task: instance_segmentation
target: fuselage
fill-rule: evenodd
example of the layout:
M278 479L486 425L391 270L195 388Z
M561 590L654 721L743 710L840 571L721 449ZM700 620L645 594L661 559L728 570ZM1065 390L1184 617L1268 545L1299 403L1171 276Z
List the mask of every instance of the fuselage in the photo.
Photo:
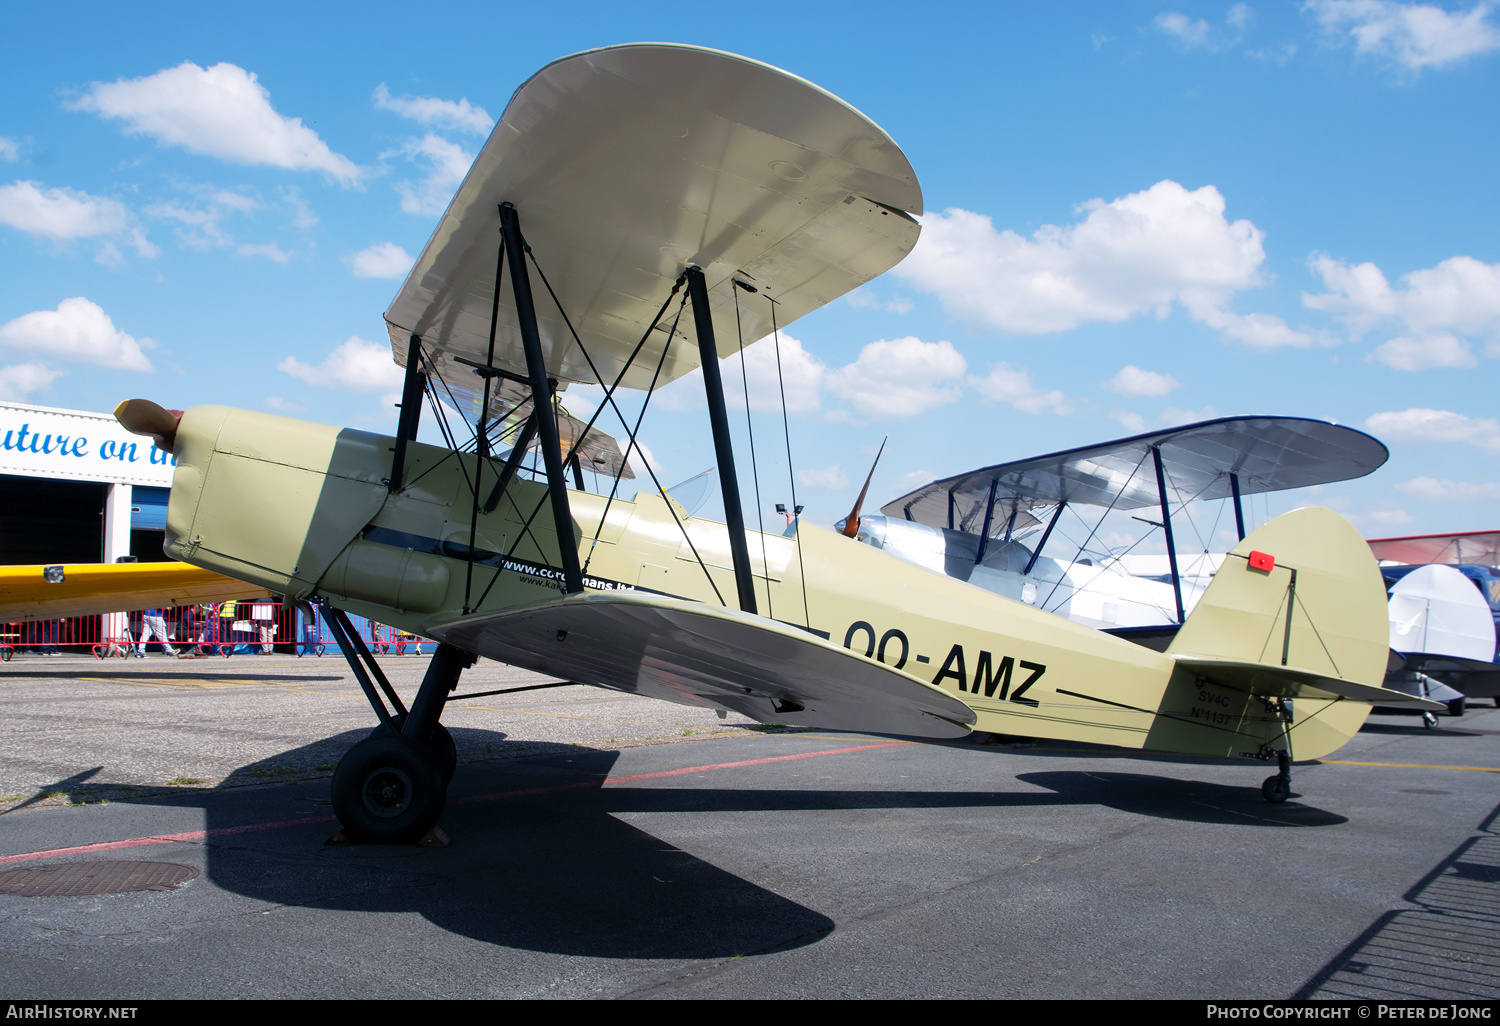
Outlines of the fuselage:
M167 551L179 558L250 581L295 600L314 598L418 634L468 615L516 608L556 598L563 588L558 542L544 484L515 478L492 512L474 511L474 478L485 497L499 464L416 443L408 449L404 489L388 492L391 438L221 407L198 407L185 413L177 437L177 466L167 524ZM786 535L747 532L758 614L796 626L952 693L976 711L979 730L1208 754L1236 754L1248 739L1279 730L1270 720L1207 739L1182 724L1216 715L1231 700L1215 686L1182 679L1171 658L824 530L798 522ZM569 511L587 591L639 590L716 604L736 603L727 526L687 514L668 497L641 493L633 502L570 490ZM1156 715L1180 707L1180 718Z

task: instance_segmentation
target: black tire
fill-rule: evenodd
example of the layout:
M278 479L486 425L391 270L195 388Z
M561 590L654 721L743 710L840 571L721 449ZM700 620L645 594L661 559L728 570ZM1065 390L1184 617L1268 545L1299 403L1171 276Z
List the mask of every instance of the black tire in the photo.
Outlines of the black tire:
M456 771L457 763L456 745L449 731L442 724L438 724L433 737L425 744L434 759L445 784L450 783ZM382 724L371 731L369 738L398 736ZM401 729L398 723L397 730Z
M351 841L377 843L410 843L419 840L435 826L446 804L446 786L434 757L427 747L403 737L385 735L368 738L352 747L339 762L332 780L332 806L347 836Z
M1466 707L1466 698L1462 696L1446 703L1448 708L1449 715L1455 717L1463 717Z
M1290 794L1290 782L1279 774L1268 777L1264 780L1261 788L1264 799L1273 804L1279 804L1285 802Z

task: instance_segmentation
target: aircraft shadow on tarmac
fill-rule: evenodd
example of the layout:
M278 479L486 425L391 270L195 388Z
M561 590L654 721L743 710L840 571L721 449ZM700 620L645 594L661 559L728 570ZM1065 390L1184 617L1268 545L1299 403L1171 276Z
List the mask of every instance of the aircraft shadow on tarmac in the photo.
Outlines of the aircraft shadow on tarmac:
M1087 804L1104 806L1132 814L1199 823L1265 827L1327 827L1349 822L1346 817L1297 802L1295 790L1290 801L1274 806L1264 802L1258 787L1236 786L1144 774L1084 770L1022 773L1016 779L1057 792L1052 804Z
M900 809L984 809L1101 804L1137 814L1245 826L1320 826L1344 822L1343 818L1292 802L1269 810L1255 788L1189 782L1143 774L1050 771L1018 777L1051 793L1005 789L1013 778L998 775L995 790L911 791L690 786L591 786L610 777L620 753L571 745L527 758L482 762L467 753L514 750L497 731L468 730L454 733L466 761L460 766L441 825L455 841L446 849L371 846L323 847L337 824L332 821L252 834L207 846L205 875L220 888L272 903L373 912L416 912L442 929L504 947L595 957L711 959L797 948L820 940L835 928L830 918L626 823L619 814ZM207 790L178 799L203 806L209 831L295 814L329 814L321 782L310 782L301 797L290 790ZM336 744L346 747L363 735L353 732L306 749L294 749L243 769L250 776L259 768L307 764ZM305 803L272 804L281 793Z
M1496 965L1500 965L1500 834L1496 830L1500 810L1497 806L1465 841L1402 896L1417 908L1386 912L1295 992L1293 999L1346 1000L1361 998L1463 1000L1494 999L1497 991Z

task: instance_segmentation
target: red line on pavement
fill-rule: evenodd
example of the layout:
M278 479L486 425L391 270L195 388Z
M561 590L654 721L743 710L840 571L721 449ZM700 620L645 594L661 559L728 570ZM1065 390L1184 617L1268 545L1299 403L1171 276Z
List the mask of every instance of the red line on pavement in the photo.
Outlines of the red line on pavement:
M588 788L786 761L885 748L910 743L905 740L732 762L702 765L678 769L497 793L454 800L449 805L472 804L556 792ZM327 815L237 826L140 837L130 839L1 856L0 865L47 858L178 842L201 842L235 835L336 821L336 817Z

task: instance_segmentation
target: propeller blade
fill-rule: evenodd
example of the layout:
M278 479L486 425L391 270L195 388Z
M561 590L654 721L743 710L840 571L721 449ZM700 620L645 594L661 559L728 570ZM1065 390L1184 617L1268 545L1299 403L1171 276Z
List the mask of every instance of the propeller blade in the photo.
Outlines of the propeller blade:
M843 533L846 537L855 538L858 531L860 520L859 514L866 496L879 460L889 436L887 435L883 440L880 448L865 482L850 514L846 519Z
M168 453L172 453L181 415L181 411L170 411L149 400L141 399L130 399L119 404L114 411L115 418L126 430L132 433L151 436L157 447Z

